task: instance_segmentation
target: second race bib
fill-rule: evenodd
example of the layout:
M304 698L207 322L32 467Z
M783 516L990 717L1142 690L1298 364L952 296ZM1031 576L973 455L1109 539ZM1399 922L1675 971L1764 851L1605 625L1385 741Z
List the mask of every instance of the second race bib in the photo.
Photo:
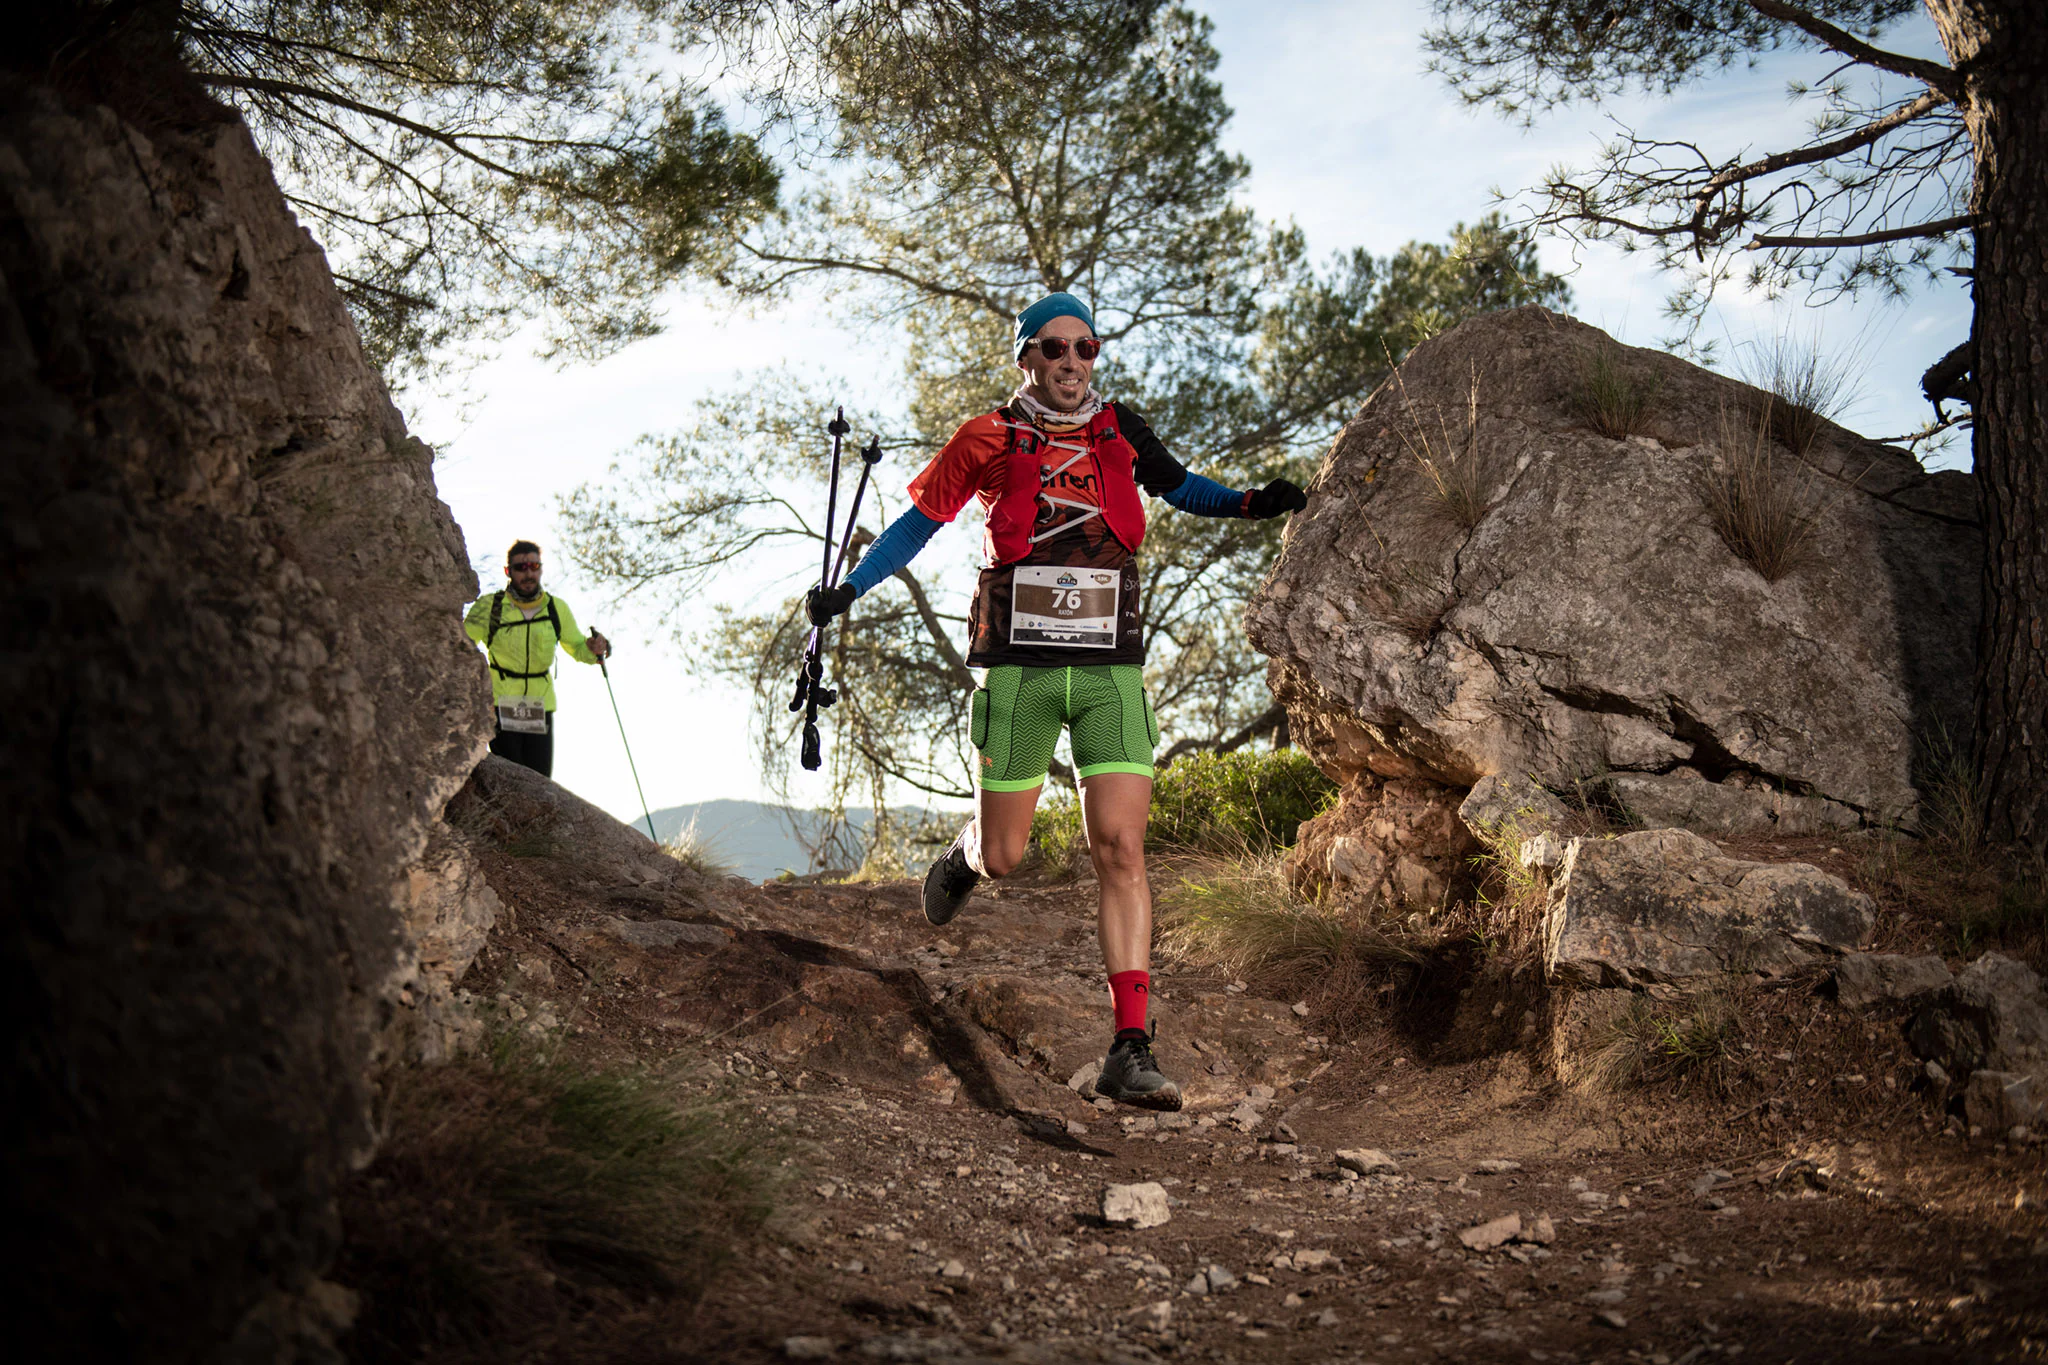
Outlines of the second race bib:
M1013 570L1009 644L1016 645L1115 649L1121 574L1115 569L1064 568L1057 566L1018 566Z
M514 697L502 699L497 706L499 724L501 731L513 733L547 734L546 714L542 700L537 697Z

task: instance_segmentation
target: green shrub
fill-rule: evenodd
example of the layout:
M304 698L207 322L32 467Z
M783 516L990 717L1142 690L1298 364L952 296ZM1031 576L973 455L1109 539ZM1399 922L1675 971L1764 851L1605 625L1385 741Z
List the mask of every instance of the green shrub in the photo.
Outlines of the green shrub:
M1156 775L1147 836L1147 846L1204 851L1226 856L1292 847L1301 824L1322 811L1335 800L1336 787L1300 749L1287 749L1262 752L1200 753L1182 756Z
M1054 788L1039 804L1033 816L1031 840L1040 852L1045 870L1055 875L1076 874L1085 862L1086 842L1081 809L1077 794L1064 788Z
M1224 754L1204 753L1184 755L1156 773L1146 840L1148 849L1203 852L1229 857L1291 847L1303 822L1324 810L1335 798L1336 788L1299 749L1259 752L1243 749ZM1075 794L1058 788L1041 801L1034 815L1031 836L1050 871L1076 871L1084 859L1086 844L1081 807Z

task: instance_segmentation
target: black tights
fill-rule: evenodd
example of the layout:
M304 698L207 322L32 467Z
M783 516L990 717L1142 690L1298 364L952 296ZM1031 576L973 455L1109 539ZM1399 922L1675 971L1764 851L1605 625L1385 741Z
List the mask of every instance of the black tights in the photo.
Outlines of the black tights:
M546 777L551 777L554 743L555 712L547 712L546 717L547 733L510 732L499 729L490 744L491 752L535 771Z

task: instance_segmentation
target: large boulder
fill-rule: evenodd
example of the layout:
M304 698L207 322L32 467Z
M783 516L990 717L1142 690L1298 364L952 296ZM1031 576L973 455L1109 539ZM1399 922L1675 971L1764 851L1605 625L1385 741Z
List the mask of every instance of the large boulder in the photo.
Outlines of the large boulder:
M1298 741L1344 789L1330 824L1370 823L1349 808L1380 804L1386 780L1441 786L1448 805L1483 778L1500 774L1594 801L1615 816L1714 835L1915 819L1915 740L1935 732L1966 735L1979 559L1973 480L1960 472L1926 473L1907 455L1824 422L1801 458L1779 449L1774 466L1812 518L1805 560L1773 582L1735 554L1710 523L1700 488L1710 471L1755 430L1761 394L1663 353L1622 348L1588 326L1532 306L1477 318L1418 347L1339 434L1246 621ZM1609 368L1633 373L1654 398L1644 431L1616 440L1591 428L1575 399L1603 351ZM1463 512L1431 474L1470 485Z
M1693 983L1735 972L1777 976L1864 945L1876 925L1872 900L1811 865L1752 862L1728 858L1711 842L1682 830L1662 829L1603 839L1576 838L1567 845L1545 908L1545 966L1556 979L1581 986L1602 987Z
M316 1350L349 1298L318 1279L336 1246L335 1183L372 1149L371 1070L376 1053L413 1046L408 1009L472 951L491 906L447 849L413 882L441 808L488 743L483 668L456 623L475 582L459 532L434 492L430 450L410 437L360 347L319 248L291 216L245 126L170 74L152 82L150 127L0 76L0 562L7 564L9 661L0 690L9 750L0 777L11 910L0 930L8 1054L0 1133L11 1237L31 1253L8 1278L19 1353L33 1359L227 1359L274 1359Z

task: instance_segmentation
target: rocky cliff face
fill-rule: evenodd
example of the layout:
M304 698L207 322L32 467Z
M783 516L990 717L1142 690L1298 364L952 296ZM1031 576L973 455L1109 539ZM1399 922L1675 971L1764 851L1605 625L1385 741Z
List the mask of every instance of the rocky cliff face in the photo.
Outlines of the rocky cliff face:
M1974 488L1967 474L1925 474L1909 457L1822 422L1801 456L1759 441L1761 394L1664 354L1620 348L1592 328L1534 307L1480 318L1418 348L1340 434L1247 622L1301 743L1344 788L1341 806L1303 833L1303 871L1361 893L1428 901L1450 889L1469 844L1452 814L1475 781L1493 774L1598 798L1636 823L1727 834L1916 819L1915 751L1939 731L1965 740L1978 578ZM1768 449L1777 492L1804 526L1793 569L1771 580L1735 553L1707 516L1708 489L1755 449ZM1611 439L1592 428L1583 394L1598 375L1616 376L1650 401L1632 435Z
M10 607L1 698L9 759L0 777L14 909L0 932L9 1059L0 1110L14 1239L34 1254L13 1279L28 1355L96 1359L274 1358L317 1347L323 1319L345 1314L347 1296L317 1281L335 1245L332 1182L371 1145L366 1075L376 1047L433 1045L433 1021L404 1008L442 990L401 917L438 927L463 878L413 874L441 811L487 743L487 689L456 615L475 587L459 532L434 493L428 449L410 437L360 350L319 250L288 212L244 127L228 115L146 130L13 81L0 87L0 441L0 534ZM455 927L427 952L446 966L475 935Z

